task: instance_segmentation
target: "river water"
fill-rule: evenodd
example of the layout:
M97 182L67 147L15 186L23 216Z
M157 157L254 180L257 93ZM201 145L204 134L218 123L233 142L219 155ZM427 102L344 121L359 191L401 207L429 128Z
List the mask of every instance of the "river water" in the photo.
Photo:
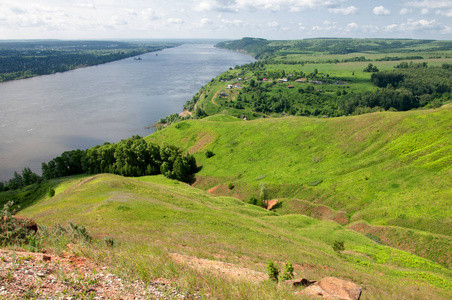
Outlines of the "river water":
M106 142L116 142L134 135L146 136L152 133L152 129L145 128L161 118L173 113L181 112L183 104L188 100L203 86L213 78L232 67L255 61L252 57L239 53L215 48L211 45L203 44L189 44L140 56L142 60L128 59L66 72L20 80L0 83L0 180L11 179L15 170L19 172L25 167L30 167L34 173L41 174L41 162L46 162L67 150L84 149Z

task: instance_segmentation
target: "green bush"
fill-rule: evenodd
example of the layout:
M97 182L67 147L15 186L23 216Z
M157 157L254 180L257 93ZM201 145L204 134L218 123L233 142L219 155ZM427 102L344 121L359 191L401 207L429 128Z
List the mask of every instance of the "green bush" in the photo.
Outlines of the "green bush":
M215 154L212 152L214 151L208 150L205 151L205 156L208 158L213 157Z
M268 261L267 266L267 270L270 281L271 280L275 282L278 282L278 277L280 272L278 268L276 267L272 261Z
M50 187L47 192L47 196L50 198L51 198L55 195L55 191L54 189Z
M334 251L339 252L344 251L345 249L344 241L341 241L338 240L334 241L334 242L332 246Z
M257 205L258 199L256 197L252 196L248 199L248 203L253 205Z
M293 275L294 269L294 268L290 262L287 262L284 267L284 272L281 278L281 280L290 280L294 278L294 273Z

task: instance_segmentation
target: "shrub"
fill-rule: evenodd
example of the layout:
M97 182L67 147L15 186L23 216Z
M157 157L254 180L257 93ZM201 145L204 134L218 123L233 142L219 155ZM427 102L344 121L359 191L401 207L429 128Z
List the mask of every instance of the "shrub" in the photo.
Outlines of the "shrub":
M54 189L50 187L47 192L47 196L50 198L51 198L55 195L55 191Z
M264 182L261 182L259 186L260 190L260 200L266 200L267 194L267 190L266 186Z
M228 189L232 190L234 187L234 186L232 182L229 182L228 185Z
M275 282L278 282L279 270L274 264L272 261L268 261L267 266L267 270L270 281L271 280Z
M248 199L248 203L253 205L257 205L258 200L257 199L256 197L252 196Z
M344 241L335 240L332 246L332 247L334 251L339 252L344 251L345 249Z
M105 237L104 240L107 246L112 247L114 246L114 239L111 237Z
M212 153L214 152L210 150L206 150L205 153L206 158L209 158L214 156L216 154Z
M14 218L13 216L15 212L11 208L14 202L10 201L5 204L3 208L0 212L0 245L4 245L21 244L26 243L28 237L31 233L27 226L27 221Z
M284 272L281 278L281 280L290 280L294 278L294 274L293 273L294 269L291 263L287 262L284 267Z

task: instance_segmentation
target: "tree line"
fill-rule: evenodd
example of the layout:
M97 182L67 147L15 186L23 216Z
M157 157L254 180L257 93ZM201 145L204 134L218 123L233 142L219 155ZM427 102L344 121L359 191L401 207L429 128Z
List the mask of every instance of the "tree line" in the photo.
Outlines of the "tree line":
M148 143L138 136L133 137L119 142L115 144L106 143L103 145L99 145L86 150L78 150L66 151L60 156L53 159L47 163L42 163L42 176L46 179L56 178L65 176L88 173L86 174L110 173L125 176L140 176L162 174L168 178L186 182L190 180L191 175L195 173L197 169L195 157L189 154L183 154L179 148L173 145L166 144L162 146L152 143Z
M59 156L46 163L42 162L42 177L32 172L29 168L25 168L21 173L15 172L14 177L6 182L0 182L0 191L15 190L36 183L40 183L44 180L80 174L87 174L110 173L125 176L139 176L163 174L167 178L174 179L185 182L189 182L192 176L197 170L197 166L196 161L193 155L183 153L178 147L168 144L162 146L152 143L148 143L138 135L133 137L119 142L115 144L107 143L103 145L98 145L86 150L77 150L65 151Z

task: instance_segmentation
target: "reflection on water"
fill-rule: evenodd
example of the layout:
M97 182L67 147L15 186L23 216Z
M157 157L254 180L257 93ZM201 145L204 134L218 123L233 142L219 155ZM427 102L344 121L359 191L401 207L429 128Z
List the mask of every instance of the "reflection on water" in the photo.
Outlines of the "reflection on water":
M153 53L142 55L142 60L129 59L52 75L47 75L24 80L0 83L0 180L10 179L15 171L20 171L25 167L30 167L35 173L40 173L41 163L49 160L67 150L88 148L106 142L115 142L136 134L145 136L153 132L145 127L172 113L180 112L184 103L188 100L206 83L230 67L255 61L251 57L243 54L215 48L211 45L184 45L180 47L160 51L158 56Z

